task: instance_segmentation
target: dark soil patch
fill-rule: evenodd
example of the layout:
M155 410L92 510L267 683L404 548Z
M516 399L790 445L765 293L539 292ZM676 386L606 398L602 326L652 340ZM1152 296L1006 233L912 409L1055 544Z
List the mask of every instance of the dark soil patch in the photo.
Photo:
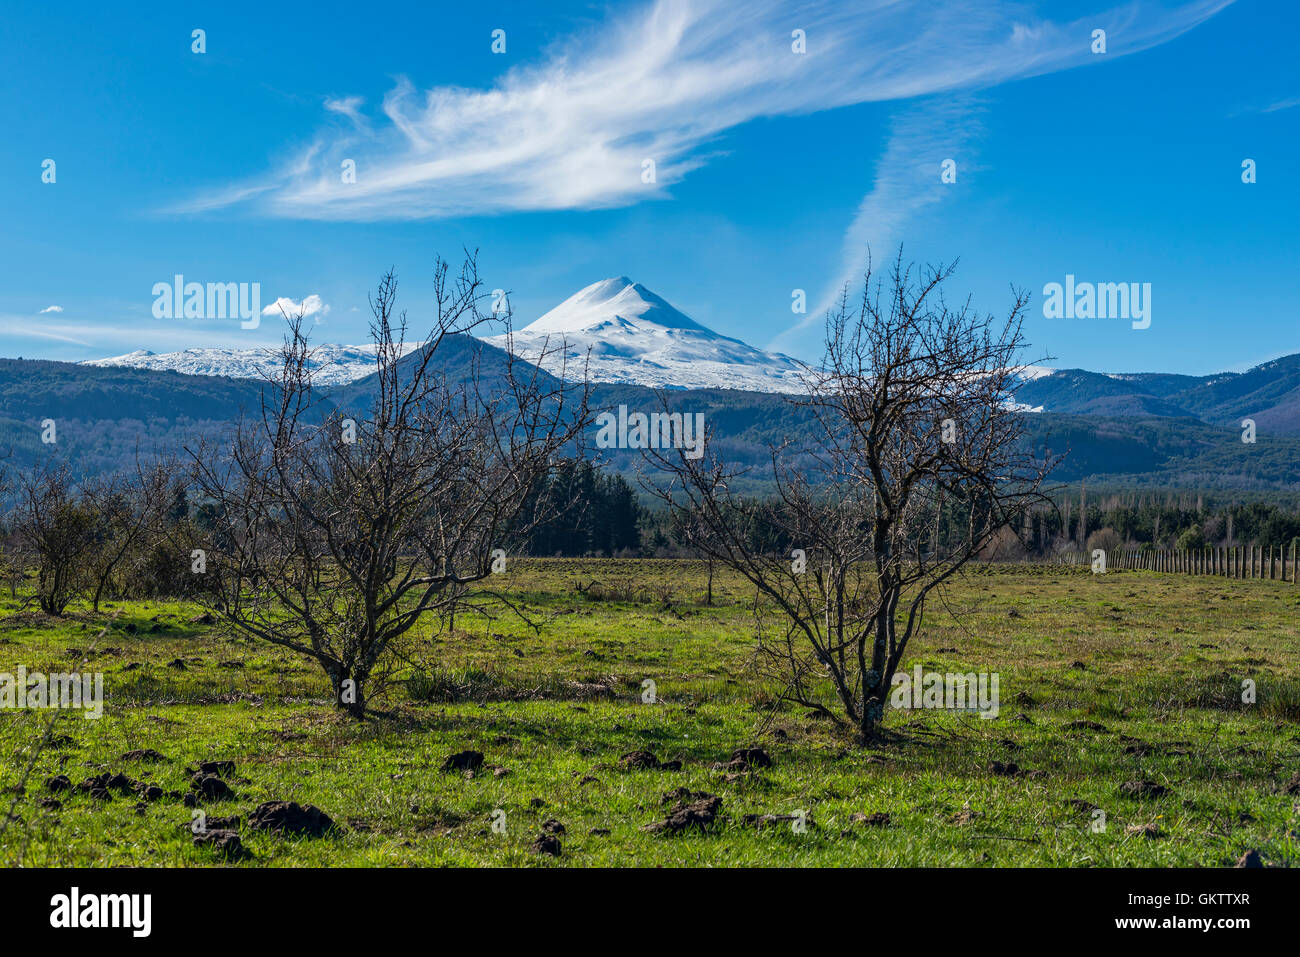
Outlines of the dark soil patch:
M562 852L562 846L560 840L554 835L545 833L537 837L531 845L531 849L533 853L555 857L559 857Z
M248 824L253 829L282 833L319 837L338 828L334 821L320 809L312 805L300 805L295 802L271 801L260 805L249 815Z
M665 819L645 825L643 829L651 833L675 835L691 829L705 830L714 823L722 805L722 798L707 794L697 799L688 801L679 801Z
M1143 780L1126 781L1120 788L1120 793L1128 797L1139 799L1157 799L1169 793L1169 789L1165 786L1153 781Z
M1066 729L1075 731L1084 730L1099 733L1107 733L1108 729L1099 722L1088 720L1081 719L1074 720L1066 724Z
M640 749L621 755L619 763L624 770L638 770L645 769L667 771L681 771L682 765L680 760L661 762L653 752L644 749Z
M440 768L443 772L456 771L475 771L482 766L484 759L484 753L473 750L465 750L449 755Z
M219 829L212 829L194 836L193 841L194 846L210 846L218 856L228 861L240 861L249 859L253 857L252 853L243 845L239 834L233 830Z
M869 814L861 812L854 812L850 817L850 821L856 824L860 824L871 827L888 827L891 823L891 815L887 812L876 812Z
M232 799L236 797L235 793L224 780L214 774L205 774L201 772L194 775L190 781L190 788L204 799L213 800L221 800Z
M159 763L169 760L159 752L153 749L137 749L125 753L120 756L120 760L127 761L138 761L150 763Z
M760 748L742 748L733 751L728 766L730 770L752 770L771 767L773 762L771 758L766 751Z

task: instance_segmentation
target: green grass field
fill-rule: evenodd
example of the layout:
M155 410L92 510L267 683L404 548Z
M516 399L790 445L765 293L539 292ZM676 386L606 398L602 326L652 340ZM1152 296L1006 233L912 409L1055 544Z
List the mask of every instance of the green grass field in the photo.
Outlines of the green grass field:
M979 567L951 588L904 662L931 670L999 673L1001 710L996 720L936 710L892 711L886 724L898 740L867 750L802 708L772 706L779 688L754 678L752 593L736 579L718 575L713 606L705 605L702 565L664 560L515 561L497 584L527 608L539 631L510 616L460 616L453 633L413 635L376 705L387 716L357 724L330 707L326 679L315 664L195 621L203 610L179 603L111 602L97 616L78 604L61 620L23 609L25 594L0 598L0 671L68 671L95 642L85 670L104 672L106 705L100 721L62 711L22 795L14 790L52 712L0 711L0 816L13 804L18 818L0 840L0 862L9 865L213 865L225 862L192 838L186 767L208 759L234 760L233 798L199 805L212 817L241 816L241 839L253 858L228 866L341 865L1229 866L1251 849L1270 867L1296 864L1300 822L1300 589L1291 584L1037 566ZM318 805L342 827L324 838L287 838L246 827L249 810L269 799ZM680 788L721 797L721 812L710 827L672 835L642 829L668 813L664 795ZM43 782L60 772L76 783L107 771L159 785L163 795L147 803L122 792L102 801L79 791L50 794ZM440 769L450 753L481 750L486 760L474 775ZM681 770L625 769L619 757L640 748ZM726 767L734 749L764 748L771 767ZM545 825L558 833L559 857L531 849ZM1133 797L1121 789L1134 780L1162 785L1162 797ZM787 815L804 812L806 829L781 819L763 826L746 815ZM152 764L120 757L136 749L154 749L166 759ZM1257 702L1242 703L1242 681L1256 682ZM657 684L657 703L641 702L646 678ZM994 762L1016 764L1020 773L994 773Z

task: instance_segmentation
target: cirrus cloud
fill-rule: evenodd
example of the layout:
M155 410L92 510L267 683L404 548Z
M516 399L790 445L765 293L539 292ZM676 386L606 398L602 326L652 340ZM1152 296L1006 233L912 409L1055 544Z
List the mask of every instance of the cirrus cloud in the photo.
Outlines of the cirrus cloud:
M404 78L382 99L383 121L371 127L359 114L360 96L331 97L325 109L352 118L354 129L324 128L273 173L195 197L173 210L193 212L246 203L265 216L328 220L403 220L531 210L588 209L622 206L657 197L708 160L720 134L759 117L803 114L871 101L903 100L993 86L1000 83L1113 59L1166 42L1214 15L1234 0L1190 0L1170 8L1139 1L1064 24L1041 19L1027 3L1002 0L943 0L928 4L845 4L836 0L756 0L740 15L726 0L657 0L562 41L542 62L514 67L489 89L442 86L420 92ZM1107 30L1108 53L1099 57L1090 50L1091 30ZM339 165L349 158L356 163L356 182L342 182ZM655 182L642 182L643 161L655 160ZM793 31L805 32L806 53L792 51Z

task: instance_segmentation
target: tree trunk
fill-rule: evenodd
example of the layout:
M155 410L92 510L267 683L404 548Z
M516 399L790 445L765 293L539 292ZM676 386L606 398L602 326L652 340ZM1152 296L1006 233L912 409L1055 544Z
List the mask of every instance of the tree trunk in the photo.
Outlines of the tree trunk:
M329 673L336 706L354 719L362 720L366 713L366 699L364 693L365 676L352 671L344 666L335 664L327 667Z

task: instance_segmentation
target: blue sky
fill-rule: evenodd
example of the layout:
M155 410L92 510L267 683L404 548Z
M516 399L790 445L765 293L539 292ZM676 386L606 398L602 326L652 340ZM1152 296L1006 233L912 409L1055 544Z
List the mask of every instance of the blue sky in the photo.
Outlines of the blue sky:
M432 258L477 246L487 286L509 289L519 326L598 278L628 274L716 331L808 359L819 354L821 311L841 284L859 274L869 243L879 262L904 241L908 259L961 261L951 292L972 294L981 310L1002 311L1014 284L1032 292L1029 359L1051 354L1059 367L1208 374L1299 351L1300 208L1300 11L1288 0L1014 4L985 0L901 4L806 2L668 0L638 4L242 4L142 5L128 15L83 2L7 10L0 31L4 144L0 156L0 355L72 359L210 345L249 347L279 340L274 320L247 331L236 320L154 319L152 287L180 273L193 282L260 282L262 300L318 298L316 341L364 342L368 293L383 270L395 266L413 326L427 319ZM1045 319L1042 288L1070 274L1080 281L1151 283L1151 327L1135 331L1127 320ZM805 289L809 313L791 313L792 290ZM342 160L356 161L356 183L341 183ZM206 53L192 53L192 30L206 30ZM1106 29L1106 53L1093 53L1092 30ZM643 183L642 159L656 159L656 182ZM1243 184L1241 163L1254 159L1258 182ZM943 160L956 162L956 183L940 182ZM505 30L506 53L492 53L493 30ZM793 30L805 31L806 54L791 50ZM42 183L43 160L55 160L55 183Z

